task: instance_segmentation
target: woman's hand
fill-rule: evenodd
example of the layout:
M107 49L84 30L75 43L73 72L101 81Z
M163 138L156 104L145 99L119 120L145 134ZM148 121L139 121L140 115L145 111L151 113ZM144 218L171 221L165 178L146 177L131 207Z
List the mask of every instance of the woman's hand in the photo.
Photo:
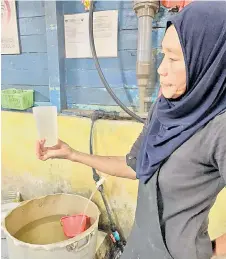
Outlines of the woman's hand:
M134 171L127 165L125 157L113 156L106 156L92 155L80 152L73 149L67 144L59 140L57 145L53 147L44 147L45 140L40 140L42 141L37 141L36 146L36 152L37 158L43 161L56 158L59 159L67 159L73 162L80 163L85 165L96 169L99 171L109 175L126 178L132 179L136 180L136 175Z
M44 147L45 141L46 140L40 140L42 141L37 141L36 146L36 154L37 158L43 161L45 161L49 159L68 159L70 160L73 153L73 149L67 144L60 140L58 140L58 144L56 146L52 147Z

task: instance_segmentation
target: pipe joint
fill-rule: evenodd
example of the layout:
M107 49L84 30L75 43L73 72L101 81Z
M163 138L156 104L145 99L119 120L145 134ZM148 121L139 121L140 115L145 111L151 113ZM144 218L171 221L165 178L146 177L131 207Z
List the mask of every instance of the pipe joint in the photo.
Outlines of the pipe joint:
M133 8L138 17L138 18L144 16L149 16L153 18L154 18L155 14L158 12L159 8L159 1L153 0L135 0L134 3Z

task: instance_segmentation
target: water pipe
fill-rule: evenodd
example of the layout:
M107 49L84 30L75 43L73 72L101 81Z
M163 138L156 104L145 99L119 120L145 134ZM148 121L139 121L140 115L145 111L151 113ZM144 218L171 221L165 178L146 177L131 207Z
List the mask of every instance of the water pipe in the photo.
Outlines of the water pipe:
M89 16L89 34L90 46L95 65L100 78L104 86L115 102L127 113L132 117L138 121L144 123L144 120L136 114L129 109L120 101L111 88L108 83L104 75L100 66L99 61L97 56L96 51L94 40L93 29L93 13L94 7L93 0L90 1Z
M159 1L153 0L135 0L133 8L138 18L138 32L137 55L137 63L136 68L137 80L137 84L139 88L139 112L141 113L145 112L145 102L146 92L149 85L150 76L151 74L151 70L153 65L152 50L152 24L154 16L158 12L159 8Z

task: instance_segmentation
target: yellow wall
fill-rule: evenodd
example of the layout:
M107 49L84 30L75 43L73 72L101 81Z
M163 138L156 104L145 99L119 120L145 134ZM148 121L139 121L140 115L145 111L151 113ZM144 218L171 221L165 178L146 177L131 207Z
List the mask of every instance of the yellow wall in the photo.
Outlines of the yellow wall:
M20 191L25 199L56 192L78 193L88 197L95 189L95 185L92 178L92 170L84 165L72 163L68 161L60 160L54 160L43 162L36 159L35 154L36 129L32 114L11 112L2 112L2 189L4 194L11 190L16 190ZM142 128L141 124L129 121L102 121L96 122L94 130L94 153L101 155L115 155L124 156L129 150ZM137 181L108 177L105 186L105 190L120 226L123 230L126 237L128 236L134 217L134 213L136 205L137 187ZM89 137L91 124L89 119L63 116L59 116L59 137L64 141L68 143L74 148L82 152L89 152ZM211 212L210 225L210 233L213 238L223 233L223 223L226 230L226 208L225 204L226 194L226 190L223 190ZM98 191L93 199L98 205L103 213L104 211L103 204ZM106 216L104 212L102 218L102 223L106 223Z

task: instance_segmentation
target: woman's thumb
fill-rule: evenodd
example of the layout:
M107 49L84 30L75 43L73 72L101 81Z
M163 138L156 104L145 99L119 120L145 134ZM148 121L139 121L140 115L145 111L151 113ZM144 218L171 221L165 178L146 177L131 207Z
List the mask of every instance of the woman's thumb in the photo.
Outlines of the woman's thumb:
M47 154L44 154L43 159L44 160L52 159L56 158L60 158L61 156L61 151L59 150L49 150L45 153Z

